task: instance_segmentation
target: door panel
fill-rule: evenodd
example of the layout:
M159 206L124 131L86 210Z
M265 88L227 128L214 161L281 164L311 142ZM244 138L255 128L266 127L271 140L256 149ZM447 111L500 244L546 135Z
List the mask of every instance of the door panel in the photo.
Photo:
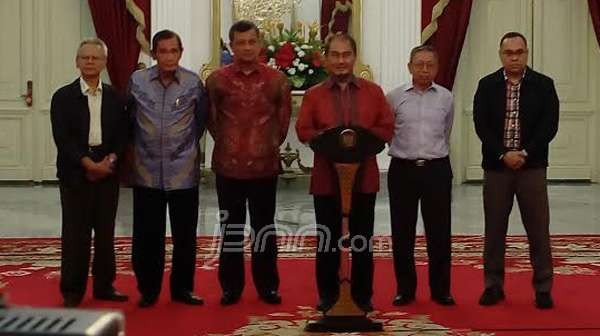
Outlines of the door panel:
M12 46L0 49L0 130L0 180L31 180L38 181L55 179L55 164L56 150L52 139L49 112L51 98L56 89L72 81L78 74L75 64L75 55L78 44L82 37L95 35L86 0L1 0L0 5L0 38L5 46ZM27 91L27 81L32 81L33 105L28 107L21 95Z
M12 180L28 180L32 178L32 113L33 109L27 105L21 95L26 91L27 81L33 79L32 55L31 51L33 40L32 16L33 0L2 0L0 4L0 39L5 47L0 48L0 93L0 178Z

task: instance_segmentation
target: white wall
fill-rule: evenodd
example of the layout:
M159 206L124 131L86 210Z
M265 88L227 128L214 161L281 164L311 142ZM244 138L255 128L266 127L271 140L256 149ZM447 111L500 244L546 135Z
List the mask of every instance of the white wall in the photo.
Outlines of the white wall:
M379 1L363 1L363 48L362 53L365 63L371 66L374 73L375 81L381 85L386 92L411 79L406 66L409 60L409 54L411 49L420 43L421 9L421 0L381 0Z
M209 61L210 56L211 32L211 8L210 1L206 0L199 1L187 0L152 0L151 13L152 20L151 35L160 30L165 29L169 29L178 33L182 39L184 48L184 52L182 56L181 65L195 72L199 72L203 64Z

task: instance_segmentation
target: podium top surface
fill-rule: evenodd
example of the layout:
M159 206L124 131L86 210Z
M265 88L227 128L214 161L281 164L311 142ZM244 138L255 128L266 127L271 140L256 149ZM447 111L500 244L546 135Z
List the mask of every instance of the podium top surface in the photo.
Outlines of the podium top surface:
M374 134L363 128L355 126L339 126L325 131L313 139L309 145L314 151L323 155L332 162L339 163L358 163L381 152L385 147L385 142L374 135Z

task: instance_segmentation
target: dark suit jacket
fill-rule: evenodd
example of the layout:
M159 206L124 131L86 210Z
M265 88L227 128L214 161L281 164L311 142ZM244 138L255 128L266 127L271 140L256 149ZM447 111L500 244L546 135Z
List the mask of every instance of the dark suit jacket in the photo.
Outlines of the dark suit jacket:
M90 115L87 98L81 91L80 81L78 77L74 82L57 90L52 98L50 113L54 140L57 147L57 176L61 182L70 185L80 184L86 181L85 171L80 162L81 158L88 156L95 161L101 161L106 154L115 153L121 160L127 139L127 118L122 101L112 87L106 84L102 84L103 91L102 95L101 114L102 144L99 150L90 153L88 144Z
M542 168L548 166L548 148L558 129L559 111L559 100L552 79L528 67L522 82L520 94L519 115L521 130L521 145L528 155L524 168ZM502 69L499 70L481 79L474 98L474 106L473 115L476 132L482 142L482 168L487 169L500 169L505 166L499 157L509 150L503 145L504 127L506 112L506 85Z

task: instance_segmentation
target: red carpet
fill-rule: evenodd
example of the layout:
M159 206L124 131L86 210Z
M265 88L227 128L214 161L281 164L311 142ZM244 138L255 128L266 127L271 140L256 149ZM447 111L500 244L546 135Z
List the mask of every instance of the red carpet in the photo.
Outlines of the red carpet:
M390 304L395 291L392 264L389 255L389 247L382 238L377 250L374 305L378 310L372 316L384 322L387 335L600 335L600 237L563 236L552 238L556 269L554 293L556 308L548 311L537 310L533 305L533 293L530 283L531 274L527 258L527 247L522 237L511 238L508 249L506 294L508 299L496 307L481 307L476 303L482 289L481 252L481 239L477 237L456 237L454 242L453 293L459 305L453 307L442 307L430 302L427 285L427 272L423 257L424 247L421 242L418 247L419 273L419 287L416 303L399 309ZM209 238L199 238L199 266L196 277L196 292L207 300L204 307L190 307L170 302L166 282L159 304L151 309L140 309L135 306L138 297L133 276L129 266L129 239L123 238L118 243L119 274L116 287L131 295L131 301L123 304L99 302L87 297L81 308L104 309L120 309L126 314L127 335L299 335L306 320L318 316L313 308L316 298L312 240L289 245L283 244L280 262L282 305L276 306L267 305L258 300L251 281L247 284L242 301L238 305L224 308L219 305L220 289L218 285L215 264L211 257L216 243ZM15 305L47 306L58 307L61 302L58 287L59 244L57 239L0 239L0 287L9 294L9 301Z

